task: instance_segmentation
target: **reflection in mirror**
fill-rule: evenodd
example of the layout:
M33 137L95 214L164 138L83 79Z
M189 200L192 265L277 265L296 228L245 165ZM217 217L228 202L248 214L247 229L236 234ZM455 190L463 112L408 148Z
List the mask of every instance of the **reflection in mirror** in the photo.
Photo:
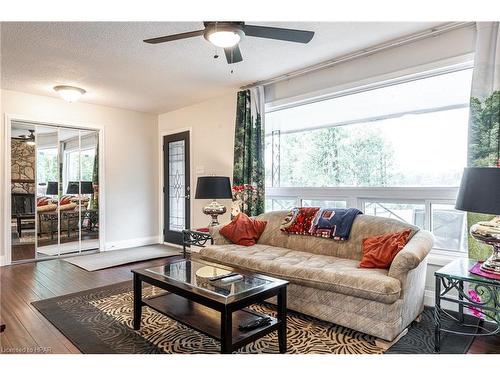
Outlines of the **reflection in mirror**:
M36 227L37 235L36 258L40 258L56 256L59 254L59 235L61 226L58 207L58 197L59 173L58 162L59 158L58 141L59 137L58 128L48 126L36 125L36 202Z
M11 257L12 261L18 261L35 259L36 233L35 206L35 140L36 134L34 125L17 122L12 122L11 133L11 250Z
M82 205L86 204L81 200L80 187L80 160L81 156L80 147L81 140L79 130L70 128L60 128L59 133L59 140L61 187L59 193L59 212L61 224L60 241L60 255L64 255L80 252Z
M84 251L94 250L99 248L99 182L98 178L99 174L98 147L98 131L86 131L80 130L81 141L80 164L81 176L80 181L80 189L82 205L81 238L81 250Z
M66 127L22 122L13 120L11 128L11 258L12 262L75 254L87 251L99 250L99 168L98 149L99 132L94 130L84 130Z

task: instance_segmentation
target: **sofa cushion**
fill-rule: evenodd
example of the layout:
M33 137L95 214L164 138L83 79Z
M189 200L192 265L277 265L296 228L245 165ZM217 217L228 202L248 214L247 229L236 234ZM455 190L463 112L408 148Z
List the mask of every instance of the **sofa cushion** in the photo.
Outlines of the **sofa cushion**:
M378 269L362 269L358 268L359 261L330 256L320 255L278 247L259 244L249 247L232 244L230 245L213 245L200 249L200 255L204 259L285 279L297 284L335 292L385 303L392 303L399 298L401 290L400 280L387 276L388 270Z

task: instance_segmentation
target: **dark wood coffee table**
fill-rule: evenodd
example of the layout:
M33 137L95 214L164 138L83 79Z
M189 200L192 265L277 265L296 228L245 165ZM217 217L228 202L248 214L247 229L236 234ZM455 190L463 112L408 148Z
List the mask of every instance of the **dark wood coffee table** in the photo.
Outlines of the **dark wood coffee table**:
M213 338L221 342L221 353L230 353L274 331L278 330L279 353L286 353L286 289L289 282L270 277L199 260L177 258L170 260L163 266L132 270L134 277L134 312L133 329L140 330L142 307L147 306ZM238 325L248 323L264 316L246 307L264 301L277 295L277 318L272 317L268 325L249 331L241 331ZM210 282L207 278L224 274L229 272L236 272L242 275L244 279L232 283ZM142 297L142 282L164 289L166 293L147 298Z

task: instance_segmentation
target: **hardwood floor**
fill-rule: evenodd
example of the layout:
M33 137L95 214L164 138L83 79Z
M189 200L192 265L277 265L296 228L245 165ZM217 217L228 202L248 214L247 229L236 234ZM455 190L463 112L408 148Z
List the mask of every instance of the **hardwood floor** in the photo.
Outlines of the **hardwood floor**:
M79 353L79 350L54 327L32 306L30 302L107 285L132 279L131 269L147 267L153 265L160 265L164 263L163 259L141 262L92 272L88 272L67 262L59 260L44 261L36 263L27 263L0 268L0 322L6 324L6 330L0 334L0 353L16 352L27 353ZM468 353L500 353L500 336L476 338Z
M0 353L7 353L13 350L23 353L80 353L78 349L42 316L30 303L34 301L99 287L132 279L131 269L141 268L165 263L163 259L152 260L91 272L86 271L65 261L53 260L14 265L0 268L0 322L7 325L5 331L0 334Z

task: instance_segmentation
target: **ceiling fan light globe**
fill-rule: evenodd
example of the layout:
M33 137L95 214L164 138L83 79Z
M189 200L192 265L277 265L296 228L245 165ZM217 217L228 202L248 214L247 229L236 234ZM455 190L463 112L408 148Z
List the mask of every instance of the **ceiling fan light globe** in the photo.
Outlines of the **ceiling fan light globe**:
M60 85L62 86L55 86L54 89L60 96L61 98L70 103L72 103L78 101L82 95L86 93L87 92L83 89L77 87L71 86L66 86Z
M207 39L214 45L221 48L229 48L234 46L238 44L241 40L241 36L239 33L232 31L227 31L219 30L211 32L207 35Z

